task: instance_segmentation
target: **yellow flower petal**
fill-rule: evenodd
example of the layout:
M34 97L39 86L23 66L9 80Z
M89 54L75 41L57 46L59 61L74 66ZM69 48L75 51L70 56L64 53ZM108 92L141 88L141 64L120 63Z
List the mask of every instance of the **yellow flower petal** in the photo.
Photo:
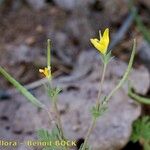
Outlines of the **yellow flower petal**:
M103 54L105 54L108 48L109 42L109 29L108 28L106 29L105 30L101 39L100 40L100 44L99 42L100 46L101 52Z
M109 30L107 27L107 30L106 28L103 34L103 35L100 40L96 39L97 38L91 39L90 40L91 42L97 50L99 50L102 54L106 54L108 48L109 42Z
M44 74L46 78L47 77L48 79L51 78L51 72L50 68L45 67L44 69L39 69L39 72Z
M100 46L99 41L98 39L90 39L91 43L93 44L96 49L100 51L100 47L98 46Z

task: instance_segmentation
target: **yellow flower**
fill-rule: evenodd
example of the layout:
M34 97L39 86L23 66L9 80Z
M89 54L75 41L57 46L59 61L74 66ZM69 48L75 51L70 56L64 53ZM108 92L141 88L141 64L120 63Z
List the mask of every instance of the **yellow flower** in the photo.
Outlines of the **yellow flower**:
M90 39L91 42L97 50L99 50L104 56L106 53L108 48L109 42L109 30L107 27L104 32L102 38L100 34L100 40L96 39L98 38Z
M43 68L45 69L39 69L39 72L44 74L46 78L47 77L49 80L51 77L51 69L47 67Z

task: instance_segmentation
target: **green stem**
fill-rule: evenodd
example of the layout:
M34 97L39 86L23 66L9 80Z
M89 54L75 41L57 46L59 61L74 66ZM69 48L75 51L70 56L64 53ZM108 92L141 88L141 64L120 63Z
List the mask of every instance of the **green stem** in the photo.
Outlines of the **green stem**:
M54 110L56 114L57 121L59 129L60 129L62 138L65 140L64 134L61 121L60 116L60 114L58 110L57 103L55 100L54 101L53 106L54 104Z
M136 45L136 41L134 38L134 42L132 52L128 66L126 71L123 77L118 84L110 93L106 98L105 101L107 102L114 94L124 83L126 80L131 70L133 64L135 53Z
M102 91L102 86L103 84L106 71L107 64L104 63L103 71L101 81L100 80L100 85L98 95L97 101L96 105L99 106L100 102L100 98Z
M96 104L97 107L99 107L100 103L100 97L102 92L102 88L105 76L107 64L105 62L104 65L102 75L100 82L99 90L97 99ZM87 143L92 132L96 124L96 117L95 119L94 117L91 125L88 130L85 140L83 144L82 150L86 150L85 149L87 145Z
M88 130L85 140L82 147L82 150L86 150L87 143L92 132L96 124L96 118L94 118L91 125Z
M50 126L52 121L53 123L54 121L55 126L56 124L56 123L52 118L51 114L47 108L44 108L45 111L48 115Z
M48 39L47 42L47 66L50 70L51 62L51 52L50 49L51 51L50 44L50 39Z
M59 128L61 135L62 139L65 140L67 139L64 137L64 134L61 121L60 116L57 105L57 101L54 97L52 101L53 101L53 107L54 111L56 114L56 123L55 123L58 128ZM51 75L51 50L50 39L48 39L47 42L47 66L50 72ZM48 81L49 85L48 83L49 86L47 87L52 88L52 82L51 77ZM69 148L65 147L66 150Z
M54 110L56 114L57 122L57 124L61 133L61 136L64 141L66 141L66 138L65 138L62 125L59 111L58 112L57 102L58 101L54 100ZM68 148L69 147L65 146L65 149L68 150Z
M150 105L150 98L147 98L140 96L133 92L131 88L129 88L128 95L136 101L137 101L144 104L149 105Z

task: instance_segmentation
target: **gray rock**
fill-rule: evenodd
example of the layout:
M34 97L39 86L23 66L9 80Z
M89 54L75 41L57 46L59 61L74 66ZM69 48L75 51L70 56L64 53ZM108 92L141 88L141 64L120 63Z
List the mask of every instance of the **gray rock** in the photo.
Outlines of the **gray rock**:
M80 57L80 65L76 67L81 71L80 66L85 67L86 66L92 66L92 73L89 75L79 76L83 78L77 78L73 79L68 82L64 81L67 90L69 86L79 87L69 92L63 92L60 96L60 105L64 105L65 103L69 103L69 108L68 112L64 115L62 117L63 126L67 135L70 139L78 139L82 137L84 138L87 132L87 130L90 124L91 118L90 109L94 104L97 94L99 83L97 80L99 77L99 71L102 72L99 61L96 56L95 52L83 52ZM96 127L93 132L90 138L89 143L93 146L93 150L100 150L98 149L107 150L120 150L128 141L131 133L133 121L140 115L141 109L140 105L131 100L127 95L127 88L121 88L111 99L109 103L109 109L98 121ZM127 66L126 64L118 60L116 61L112 61L110 65L108 66L108 70L106 74L106 78L103 89L103 95L107 95L113 88L116 85L123 74ZM134 68L132 74L131 78L129 79L134 80L133 84L138 82L138 84L143 84L141 80L135 80L138 78L135 76L141 76L145 71L145 79L148 83L145 83L144 90L146 93L149 85L149 77L147 70L144 68L135 72ZM120 70L119 75L116 69ZM141 73L142 69L144 71ZM79 88L80 92L77 90ZM136 87L139 88L140 86Z
M140 42L140 46L139 44L137 51L138 49L139 55L139 56L147 66L149 69L150 71L150 45L147 41L143 40L141 44Z
M7 45L6 49L7 53L7 59L9 59L10 64L14 65L21 62L25 62L30 63L28 62L33 62L35 57L37 57L35 58L39 57L40 49L31 47L27 45L24 44L20 45L13 45L9 44L11 45Z
M43 9L46 5L45 0L26 0L26 1L32 8L36 10Z
M93 0L54 0L55 3L60 7L67 10L72 10L78 7L79 6L83 6L88 5L88 4L93 2Z
M87 130L91 122L91 118L90 109L94 105L98 90L99 85L98 81L100 77L99 72L101 75L101 64L99 58L95 51L83 52L80 56L78 64L75 70L79 69L81 73L80 78L74 70L72 76L68 81L64 77L64 83L62 78L54 80L53 84L57 83L58 85L63 87L64 91L60 94L59 99L59 109L67 107L66 111L61 115L63 127L68 138L73 140L75 139L84 138L87 132ZM128 141L131 133L133 121L137 119L141 112L141 106L135 102L130 99L127 95L127 88L123 87L112 97L108 105L109 109L98 121L96 127L93 132L90 138L89 142L92 146L93 150L97 150L101 149L106 150L120 150ZM108 68L102 94L107 95L116 85L123 74L127 66L126 64L118 60L116 61L112 61ZM147 92L149 84L149 79L147 70L145 69L137 70L133 69L130 79L134 81L133 84L137 82L143 86L144 90L142 90L143 93ZM33 119L31 125L36 123L36 128L41 128L41 125L45 127L45 124L42 125L41 122L46 122L47 118L41 117L46 113L42 110L41 114L30 113L31 117L37 118L37 120ZM82 76L82 67L86 66L91 66L93 71L89 74L85 74L85 69ZM28 110L29 106L23 105L24 108L19 110L16 114L22 114L26 115L26 112L23 113L21 110ZM137 75L139 77L146 73L145 78L144 78L147 82L137 79ZM44 100L48 99L45 95L41 94L38 99ZM29 128L28 124L25 128ZM46 106L50 107L47 103ZM141 86L137 86L138 89ZM38 121L38 116L40 121ZM116 70L120 70L119 72Z
M61 112L64 111L61 114L61 118L64 130L66 135L69 140L74 139L84 138L87 132L87 130L91 122L91 118L90 109L94 105L98 90L99 84L99 79L102 73L102 69L99 57L95 51L84 51L80 56L78 62L74 71L68 81L64 78L60 78L54 79L53 84L59 86L63 88L63 92L59 96L59 102L58 107ZM141 106L132 100L127 96L127 90L125 85L111 98L108 105L109 109L98 121L96 127L93 131L91 136L89 142L92 146L93 150L120 150L128 141L131 133L133 121L137 119L141 112ZM23 129L24 140L26 140L26 133L36 130L38 128L47 128L51 129L53 126L53 122L49 122L46 112L42 110L39 111L26 101L22 96L18 95L14 95L13 98L14 101L12 105L16 105L16 103L21 103L20 107L16 110L12 110L15 115L11 123L12 130L19 128ZM118 61L112 61L108 68L106 72L106 76L105 81L102 92L102 95L107 95L115 86L121 78L127 66L124 62ZM149 84L149 76L147 70L144 68L139 68L137 69L133 69L130 79L135 82L131 83L134 85L138 83L137 89L140 93L141 90L143 94L147 92ZM39 88L35 93L38 98L46 105L51 112L52 110L50 102L48 97L44 93L43 88ZM142 78L140 81L140 77L144 77L144 82ZM80 74L76 73L80 69ZM87 69L82 69L86 67L88 65ZM8 108L8 104L4 107ZM18 150L24 149L20 147ZM139 88L142 86L142 89Z

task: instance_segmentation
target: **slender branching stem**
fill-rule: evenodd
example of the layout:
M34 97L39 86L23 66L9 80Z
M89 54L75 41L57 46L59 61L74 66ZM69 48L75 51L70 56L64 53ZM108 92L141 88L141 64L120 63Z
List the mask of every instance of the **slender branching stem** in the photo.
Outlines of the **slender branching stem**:
M136 44L136 40L134 40L133 48L129 63L129 64L125 73L123 77L118 84L110 93L106 98L105 101L107 102L119 88L123 85L127 78L131 70L133 63L135 52ZM82 150L85 150L86 149L87 143L92 131L95 126L97 119L95 119L97 118L93 119L92 123L88 130L85 140L83 144ZM102 76L100 83L99 93L98 94L98 98L96 103L96 107L97 106L101 103L99 102L102 90L103 83L105 75L107 64L104 63L103 71Z
M56 114L56 120L55 125L59 128L61 136L62 139L65 140L67 139L64 137L64 134L61 121L60 115L57 105L57 101L56 97L54 97L52 98L53 104L54 113ZM48 78L48 87L50 88L54 87L52 85L51 68L51 46L50 39L48 39L47 42L47 67L49 72L50 70L49 75L50 73L50 78ZM47 111L49 118L50 120L51 118L49 111ZM66 150L69 148L65 147Z
M107 64L104 63L102 75L100 82L99 90L97 100L96 102L96 106L99 106L100 102L100 98L102 91L103 84L105 76ZM85 140L83 144L82 150L85 150L87 143L92 132L96 124L96 120L98 119L94 118L93 119L93 120L90 127L89 127Z
M90 127L89 127L85 140L83 144L82 150L85 150L87 145L87 143L92 132L96 124L96 118L93 118L93 120Z
M98 95L97 100L97 107L100 103L100 97L102 92L102 88L105 76L107 64L104 63L104 65L102 75L100 82Z
M54 101L54 109L56 114L57 120L57 122L59 129L60 130L62 139L66 141L66 138L65 138L62 125L59 111L57 105L57 101ZM68 148L65 144L65 150L68 150Z
M44 109L45 111L48 115L50 126L52 121L56 126L56 123L53 119L51 113L52 112L48 112L50 111L45 107Z
M150 105L150 98L147 98L139 95L133 92L131 88L129 88L128 93L128 95L136 101L143 104Z
M130 59L128 66L125 73L124 73L123 77L117 85L110 93L106 98L105 101L107 102L115 93L124 83L126 80L131 70L133 64L135 53L136 45L136 41L134 38L133 48Z
M54 99L54 105L53 103L54 107L53 105L54 109L55 113L56 113L57 123L61 133L62 138L65 140L64 134L61 121L60 115L57 105L57 103Z
M61 135L64 141L65 139L64 134L62 126L60 114L58 109L57 102L57 97L53 97L52 100L53 104L53 108L55 115L56 113L56 118L57 124L61 133ZM51 81L53 80L49 81L49 85L51 89L53 87L52 84L53 82Z
M50 68L51 64L51 50L50 39L48 39L47 42L47 67Z
M62 125L61 120L60 114L58 108L57 104L57 100L55 99L53 99L53 106L54 112L56 115L56 126L59 128L60 132L61 135L60 135L62 139L66 141L66 138L65 138ZM65 149L68 150L68 148L69 147L65 146Z

